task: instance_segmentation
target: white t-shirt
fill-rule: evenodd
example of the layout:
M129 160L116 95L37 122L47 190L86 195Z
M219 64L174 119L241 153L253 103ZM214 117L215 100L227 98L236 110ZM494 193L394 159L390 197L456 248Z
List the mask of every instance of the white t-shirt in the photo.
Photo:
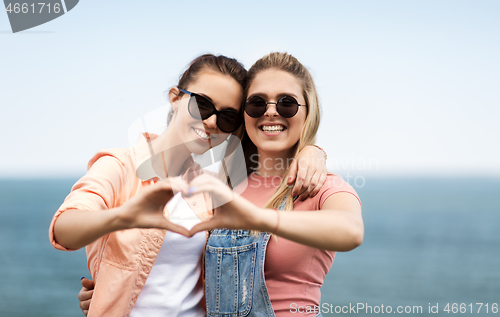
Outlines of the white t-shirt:
M206 315L201 303L203 296L203 285L198 283L201 273L201 258L206 240L206 232L200 232L189 238L173 232L167 231L161 248L145 284L130 315L132 317L200 317ZM167 205L169 212L169 221L181 225L189 229L201 221L179 193L171 199Z

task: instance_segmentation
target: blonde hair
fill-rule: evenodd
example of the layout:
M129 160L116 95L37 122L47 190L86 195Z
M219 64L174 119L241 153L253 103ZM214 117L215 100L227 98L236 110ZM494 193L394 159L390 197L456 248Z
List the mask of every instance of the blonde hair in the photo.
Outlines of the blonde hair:
M307 116L300 135L299 141L290 149L289 158L295 159L298 153L307 145L314 144L316 135L320 122L321 111L316 88L312 77L308 70L293 56L287 53L274 52L261 58L249 69L245 96L247 95L248 89L258 73L270 69L275 69L287 72L296 77L299 81L303 90L303 96L306 102L307 108ZM283 178L279 186L274 194L263 208L277 208L286 197L285 211L293 209L293 198L291 194L292 187L287 186L287 180ZM247 175L254 171L256 167L256 163L249 158L258 151L255 146L251 141L246 133L243 139L243 144L247 166ZM289 167L288 165L284 175L288 175Z
M235 80L242 88L244 90L246 86L247 75L247 71L242 64L235 59L227 57L223 55L204 54L204 55L199 56L192 61L187 69L182 74L177 85L178 88L187 89L190 84L195 81L204 70L210 70L214 72L229 76ZM169 113L167 120L167 126L171 121L174 113L173 108ZM184 94L181 91L179 95Z

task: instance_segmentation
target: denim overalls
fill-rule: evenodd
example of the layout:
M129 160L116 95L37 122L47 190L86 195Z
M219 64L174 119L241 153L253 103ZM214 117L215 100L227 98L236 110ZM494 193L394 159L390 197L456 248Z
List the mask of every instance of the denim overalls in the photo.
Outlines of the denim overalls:
M271 234L264 232L256 234L248 230L214 229L208 239L205 251L205 288L207 316L211 317L218 316L225 317L258 316L275 317L265 282L264 267L266 248ZM286 203L286 197L278 207L278 211L282 211Z
M205 251L205 283L207 316L239 317L244 316L275 316L268 293L264 277L264 262L267 244L271 234L262 232L254 235L248 230L214 229L209 237Z
M265 282L264 267L266 250L271 234L266 232L254 233L248 230L214 229L210 235L206 245L205 254L205 289L207 316L234 317L246 316L275 317ZM278 207L278 212L284 210L286 202L286 197ZM321 312L314 317L322 317Z

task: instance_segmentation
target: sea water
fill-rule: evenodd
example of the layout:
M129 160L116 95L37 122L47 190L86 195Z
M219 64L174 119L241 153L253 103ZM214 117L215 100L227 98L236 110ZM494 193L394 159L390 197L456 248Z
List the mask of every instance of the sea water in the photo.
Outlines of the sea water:
M365 235L363 244L352 252L338 253L322 288L321 308L324 316L408 315L439 316L459 315L464 316L500 316L500 311L494 312L494 304L500 305L500 179L430 178L367 178L362 187L353 186L362 200ZM61 317L82 316L77 299L81 276L89 277L84 250L65 252L55 250L48 241L48 227L54 212L63 201L76 179L38 179L11 180L0 180L0 271L4 275L0 282L0 317L15 316ZM460 307L466 307L466 313L460 313ZM291 310L300 308L299 303ZM444 311L448 303L449 312ZM386 312L391 306L391 314Z

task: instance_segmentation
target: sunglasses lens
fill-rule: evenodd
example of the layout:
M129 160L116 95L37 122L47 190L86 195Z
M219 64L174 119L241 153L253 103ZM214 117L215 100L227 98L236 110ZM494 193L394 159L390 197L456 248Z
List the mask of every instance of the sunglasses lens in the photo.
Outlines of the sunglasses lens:
M280 115L281 116L285 118L290 118L292 117L297 113L298 109L298 104L296 100L292 97L288 96L283 96L279 101L277 105L277 111Z
M191 97L189 104L189 109L188 109L190 113L194 118L204 120L210 117L214 112L215 107L213 105L210 101L203 97L198 95Z
M218 114L217 119L217 125L222 132L230 133L236 131L234 130L238 129L241 124L242 120L241 116L238 112L232 111L222 111Z
M251 96L245 103L245 111L250 117L257 118L261 116L266 112L266 108L267 106L265 100L258 96Z
M193 118L201 120L205 120L209 118L216 113L216 109L214 105L207 99L200 95L196 95L191 97L188 106L188 110L190 114ZM222 132L229 133L233 132L238 129L241 124L242 120L241 115L235 111L231 111L223 110L217 114L217 125Z

